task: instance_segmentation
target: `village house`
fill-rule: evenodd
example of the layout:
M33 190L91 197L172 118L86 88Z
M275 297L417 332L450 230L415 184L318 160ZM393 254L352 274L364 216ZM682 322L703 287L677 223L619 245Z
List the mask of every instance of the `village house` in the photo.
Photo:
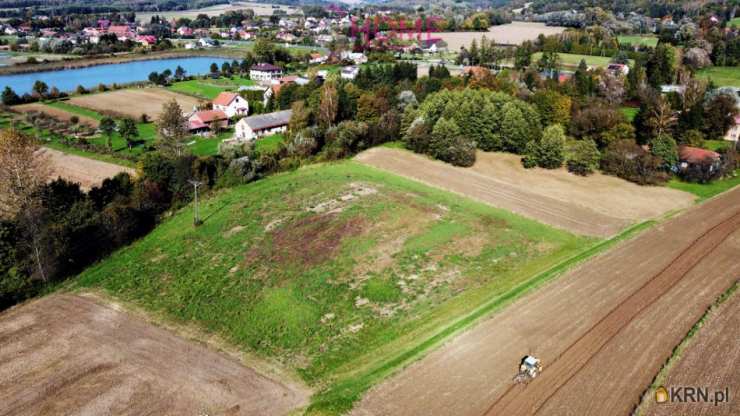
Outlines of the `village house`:
M239 95L240 94L229 92L221 92L212 102L214 110L218 110L224 112L228 118L232 118L236 116L243 116L248 114L249 108L248 101Z
M328 58L326 55L323 55L319 53L311 53L310 56L309 63L312 64L322 64L326 62Z
M615 63L611 63L607 66L607 70L615 74L616 75L620 75L627 76L629 73L629 68L628 66L624 64Z
M713 151L705 149L687 146L679 146L679 159L678 168L681 172L699 166L705 166L710 173L719 168L721 161L720 155Z
M193 29L190 28L186 26L181 26L181 27L177 29L177 34L183 37L192 37L193 35Z
M194 112L188 119L188 128L192 133L201 134L205 134L212 131L228 127L228 118L224 112L220 110L204 110Z
M357 76L359 73L359 67L355 66L346 66L341 69L340 75L342 79L354 80Z
M107 28L107 33L111 34L115 34L119 41L132 40L136 38L135 34L131 28L127 25L112 25Z
M280 78L282 75L282 69L276 66L266 63L258 63L260 64L253 65L250 70L250 79L260 82L269 82L274 79Z
M738 142L740 135L740 115L736 115L734 121L734 125L730 127L730 128L726 133L724 137L725 140L734 142Z
M140 35L136 37L136 41L143 46L148 47L150 47L156 44L157 40L156 36L150 35Z
M282 111L257 115L243 118L237 122L235 129L236 130L235 139L238 141L251 141L263 136L285 132L292 114L292 110L284 110Z

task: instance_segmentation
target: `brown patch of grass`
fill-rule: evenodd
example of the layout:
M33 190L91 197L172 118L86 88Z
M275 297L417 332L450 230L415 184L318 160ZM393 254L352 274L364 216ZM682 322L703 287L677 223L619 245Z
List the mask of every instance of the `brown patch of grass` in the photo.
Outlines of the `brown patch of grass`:
M339 218L336 214L328 213L319 215L308 215L269 233L272 238L272 260L284 263L296 263L308 266L319 264L335 256L340 248L343 240L348 237L356 235L367 229L367 222L361 217Z

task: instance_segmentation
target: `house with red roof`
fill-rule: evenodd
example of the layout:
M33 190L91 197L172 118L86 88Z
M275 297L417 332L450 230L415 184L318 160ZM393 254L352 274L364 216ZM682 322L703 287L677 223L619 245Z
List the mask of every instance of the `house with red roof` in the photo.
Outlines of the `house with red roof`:
M698 166L707 168L710 173L719 168L721 161L720 155L713 151L705 149L687 146L679 146L679 162L678 167L681 172Z
M188 118L188 129L192 132L202 134L217 129L226 128L228 125L228 118L224 112L220 110L204 110L195 112Z
M214 110L222 111L228 118L232 118L236 116L244 116L248 114L249 108L248 101L237 93L229 92L221 92L212 102Z
M135 34L131 28L127 25L112 25L107 28L107 33L115 34L119 41L132 40L136 38Z
M150 47L156 44L157 40L156 36L150 35L139 35L136 37L136 41L142 45L146 47Z

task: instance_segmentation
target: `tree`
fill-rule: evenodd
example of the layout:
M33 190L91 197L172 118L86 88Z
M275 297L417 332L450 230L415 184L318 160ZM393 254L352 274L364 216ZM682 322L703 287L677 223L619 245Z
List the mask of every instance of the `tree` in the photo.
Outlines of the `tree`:
M133 148L134 141L139 135L138 129L134 120L130 118L125 118L120 121L118 127L119 133L126 142L129 150Z
M6 85L2 93L2 103L7 106L14 105L20 103L20 98L13 89Z
M336 86L334 82L327 82L322 86L319 106L318 117L319 124L324 127L332 126L337 116L339 100L338 99L338 94Z
M183 115L181 107L174 98L163 105L162 111L157 120L157 129L158 135L157 146L163 154L172 157L179 157L184 154L186 147L186 139L188 135L187 125L187 121Z
M294 101L291 107L292 111L288 126L288 130L291 135L294 135L306 128L310 124L311 116L311 112L306 106L304 100Z
M577 175L586 176L594 172L599 164L600 154L595 142L589 139L573 141L567 148L566 165L569 171Z
M558 124L554 124L547 127L544 131L542 137L539 141L532 141L527 144L526 154L523 160L524 167L529 167L538 166L549 169L553 169L561 167L564 160L565 132L562 126Z
M650 152L655 156L661 159L663 169L669 170L678 163L678 150L676 142L672 137L666 134L660 134L650 142Z
M47 93L49 89L48 85L44 82L40 80L36 80L32 86L32 90L35 95L39 97L44 97Z
M561 94L556 91L548 89L540 89L532 97L532 101L541 116L544 125L557 124L564 126L569 124L571 116L571 98Z
M107 116L100 120L99 129L107 138L106 143L109 150L112 150L112 136L115 131L116 127L115 121L110 117Z
M38 151L39 146L35 139L14 129L0 130L0 163L3 167L0 171L0 214L6 218L10 218L20 211L23 206L27 206L30 202L36 189L46 181L49 176L48 158Z
M212 75L216 75L219 74L219 69L218 65L214 62L215 63L211 63L209 70Z
M467 167L473 165L475 161L475 146L469 139L465 139L460 133L460 129L454 121L445 119L443 116L436 123L432 131L429 149L430 154L437 159L459 166Z
M179 64L176 69L174 74L176 79L179 80L183 79L185 76L186 72Z
M712 139L723 137L729 128L734 125L734 120L738 112L735 98L726 93L722 93L714 96L705 104L704 131L707 138Z

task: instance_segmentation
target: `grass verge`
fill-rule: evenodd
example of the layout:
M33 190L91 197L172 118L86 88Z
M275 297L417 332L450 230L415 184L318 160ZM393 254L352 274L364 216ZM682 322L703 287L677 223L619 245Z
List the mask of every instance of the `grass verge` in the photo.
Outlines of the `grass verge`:
M670 188L692 193L698 197L698 202L700 202L732 189L736 186L740 185L740 170L735 172L734 176L717 180L704 184L700 183L686 182L676 178L671 179L667 185Z

